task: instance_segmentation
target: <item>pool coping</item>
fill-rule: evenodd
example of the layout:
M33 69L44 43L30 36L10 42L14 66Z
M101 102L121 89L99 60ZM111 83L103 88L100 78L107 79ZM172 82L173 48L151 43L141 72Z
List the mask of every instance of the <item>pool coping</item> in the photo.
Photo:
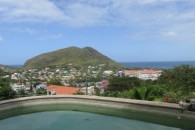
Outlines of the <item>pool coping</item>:
M23 107L28 106L39 105L46 104L44 105L59 104L76 104L105 107L113 108L118 109L130 109L133 111L139 111L155 113L170 115L180 115L188 117L193 118L195 119L195 112L190 111L186 111L188 110L182 108L179 104L171 103L158 102L141 100L127 99L122 98L106 97L98 96L78 95L47 95L45 96L37 96L25 97L14 99L0 101L0 112L15 108L22 106Z
M25 102L22 105L29 104L27 105L39 104L38 101L41 103L45 103L43 102L48 100L52 101L50 103L64 103L68 101L69 100L74 100L73 102L77 103L74 101L77 100L81 101L81 99L83 103L86 104L104 105L104 103L107 105L108 106L117 107L117 103L119 103L120 107L122 105L126 105L125 107L127 107L127 105L131 108L131 106L135 105L139 107L139 106L145 108L143 107L151 108L148 110L153 110L153 108L157 108L157 112L159 107L167 110L168 113L170 109L171 113L173 111L171 110L181 111L182 113L183 109L183 108L179 106L179 104L170 103L156 102L139 100L127 99L120 98L106 97L95 96L79 95L50 95L48 96L40 96L26 97L15 99L0 101L0 110L4 110L7 108L11 108L8 106L14 104L16 105L12 107L16 107L21 105L20 103ZM29 101L34 101L36 102L31 102L27 103ZM105 103L109 103L110 104L107 104ZM47 102L48 105L49 102ZM17 105L18 102L19 104ZM142 109L141 107L140 109Z
M0 101L0 120L14 116L30 113L46 111L56 111L61 110L80 111L87 112L103 114L108 115L117 116L130 119L142 120L148 122L150 122L172 126L172 121L176 121L179 126L178 128L190 128L190 129L194 128L195 112L191 112L183 109L179 104L171 103L157 102L138 100L118 98L108 97L95 96L79 95L48 95L46 96L40 96L26 97L15 99ZM157 119L163 118L163 122L160 120L155 120ZM141 117L137 115L143 116Z

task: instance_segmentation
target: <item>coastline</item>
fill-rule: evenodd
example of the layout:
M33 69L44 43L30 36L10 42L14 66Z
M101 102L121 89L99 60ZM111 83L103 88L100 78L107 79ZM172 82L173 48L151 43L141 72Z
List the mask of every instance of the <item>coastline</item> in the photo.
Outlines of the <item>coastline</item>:
M170 69L178 66L185 65L189 65L195 67L195 61L151 61L149 62L118 62L121 64L127 67L132 68L147 68L162 69Z

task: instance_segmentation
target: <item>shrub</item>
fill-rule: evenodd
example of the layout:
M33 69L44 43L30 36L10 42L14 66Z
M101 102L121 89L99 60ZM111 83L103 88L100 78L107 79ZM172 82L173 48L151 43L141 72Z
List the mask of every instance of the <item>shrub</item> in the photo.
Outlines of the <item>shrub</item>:
M138 88L134 88L132 91L131 89L131 98L141 100L146 100L150 101L154 100L154 96L152 95L153 87L142 87Z
M44 89L38 89L37 91L36 89L36 94L39 95L46 95L47 93L48 92Z

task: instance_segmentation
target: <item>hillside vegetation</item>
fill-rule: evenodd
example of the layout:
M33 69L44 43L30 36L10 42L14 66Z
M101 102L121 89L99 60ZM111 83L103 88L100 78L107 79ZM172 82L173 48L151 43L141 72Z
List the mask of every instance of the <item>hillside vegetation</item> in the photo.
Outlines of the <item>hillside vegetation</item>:
M67 48L51 52L39 55L29 60L24 64L24 68L28 69L31 68L39 68L55 66L64 66L70 64L71 64L74 66L79 66L92 65L105 64L109 67L121 67L121 65L107 57L108 56L105 56L96 50L90 47L81 48L75 47L71 47Z

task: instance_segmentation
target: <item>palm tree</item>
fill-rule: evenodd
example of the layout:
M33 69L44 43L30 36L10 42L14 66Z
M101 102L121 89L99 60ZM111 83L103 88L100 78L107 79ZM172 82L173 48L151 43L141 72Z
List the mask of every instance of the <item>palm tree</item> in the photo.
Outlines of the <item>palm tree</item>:
M152 96L152 92L153 88L151 87L142 87L140 88L134 88L131 92L131 98L141 100L146 100L150 101L154 100L154 96Z

